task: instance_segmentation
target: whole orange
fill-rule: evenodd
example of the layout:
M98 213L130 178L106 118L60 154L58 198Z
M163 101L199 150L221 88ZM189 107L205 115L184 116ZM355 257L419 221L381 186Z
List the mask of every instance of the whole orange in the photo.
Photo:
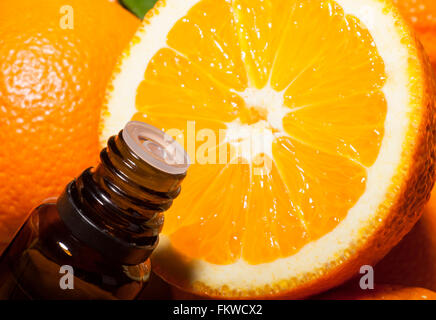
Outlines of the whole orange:
M71 179L96 161L99 152L98 135L98 125L105 88L118 58L139 25L139 20L115 2L107 0L45 0L36 2L32 0L1 0L0 5L0 213L0 251L23 221L26 214L47 197L57 196Z
M429 56L434 69L436 70L436 1L432 0L392 0L399 8L402 14L411 24L417 33Z

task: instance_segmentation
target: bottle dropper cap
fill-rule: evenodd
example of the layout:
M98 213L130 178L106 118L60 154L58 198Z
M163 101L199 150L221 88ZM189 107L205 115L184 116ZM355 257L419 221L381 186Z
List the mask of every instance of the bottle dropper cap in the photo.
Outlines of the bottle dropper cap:
M122 134L123 138L127 145L137 156L150 165L163 172L173 175L185 174L189 168L190 162L189 156L180 144L176 142L173 138L162 131L148 124L137 121L131 121L125 126Z

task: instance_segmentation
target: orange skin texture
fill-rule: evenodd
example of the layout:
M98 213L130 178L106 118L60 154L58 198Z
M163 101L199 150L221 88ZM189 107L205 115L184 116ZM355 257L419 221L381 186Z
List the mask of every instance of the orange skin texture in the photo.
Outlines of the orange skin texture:
M436 1L432 0L392 0L397 5L405 19L409 22L417 33L429 56L434 69L436 71Z
M375 276L377 280L382 282L409 286L417 286L436 291L436 190L433 190L431 199L425 208L423 216L412 230L375 268Z
M413 229L375 268L375 276L380 281L408 286L418 286L432 290L436 290L436 190L433 190L431 198L424 210L423 216ZM434 70L436 70L436 2L432 0L394 0L403 15L411 24L417 33L426 50L429 55Z
M97 161L99 152L98 127L101 107L106 87L118 58L133 36L140 22L137 18L112 0L71 0L67 2L60 0L45 0L35 5L35 0L1 0L0 5L0 140L2 146L0 150L0 252L32 208L48 197L58 196L68 182ZM74 29L61 29L61 20L66 14L61 12L61 7L67 4L73 8L74 20Z

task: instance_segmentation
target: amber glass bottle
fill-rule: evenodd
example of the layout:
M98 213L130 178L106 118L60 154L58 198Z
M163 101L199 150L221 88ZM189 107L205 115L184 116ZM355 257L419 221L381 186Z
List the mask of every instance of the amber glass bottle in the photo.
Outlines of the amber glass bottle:
M89 169L69 184L58 199L50 200L35 209L0 258L0 299L134 299L140 292L148 279L150 271L149 257L157 245L164 218L163 214L170 206L181 190L181 183L185 176L189 165L188 155L173 139L154 127L140 122L129 122L119 135L110 138L107 147L100 153L101 162L97 167Z

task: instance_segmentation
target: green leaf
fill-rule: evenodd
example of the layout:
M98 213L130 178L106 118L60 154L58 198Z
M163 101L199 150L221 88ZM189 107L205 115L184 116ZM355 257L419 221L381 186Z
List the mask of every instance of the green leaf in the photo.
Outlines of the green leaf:
M134 14L141 19L143 19L146 13L154 6L157 1L158 0L119 0L119 1L123 6Z

